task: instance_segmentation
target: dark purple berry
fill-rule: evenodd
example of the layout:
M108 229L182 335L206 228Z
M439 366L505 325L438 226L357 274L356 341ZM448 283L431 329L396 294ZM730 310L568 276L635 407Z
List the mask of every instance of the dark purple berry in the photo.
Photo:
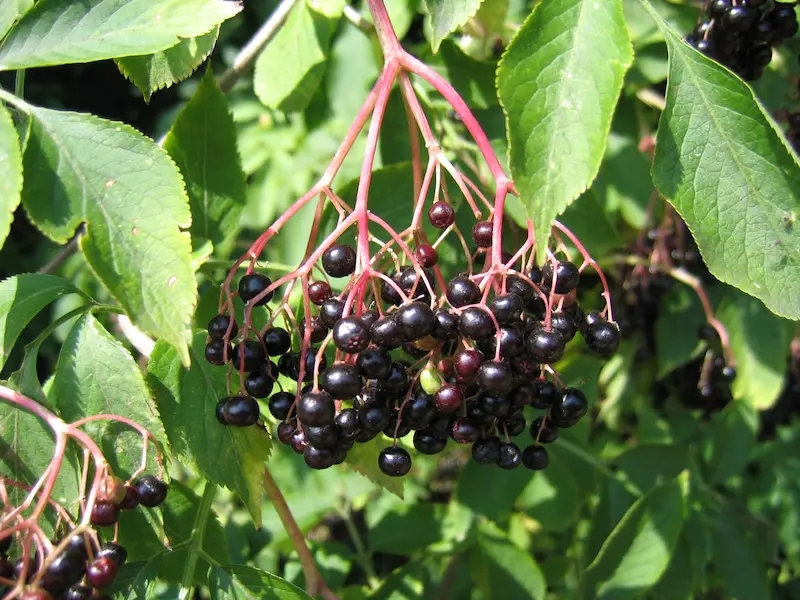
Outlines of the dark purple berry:
M391 369L392 359L388 351L383 348L368 348L364 351L360 352L356 360L356 365L361 375L368 379L380 380L384 379L388 376Z
M536 442L545 444L554 442L558 437L558 430L551 420L540 416L533 420L530 427L530 435Z
M446 291L446 297L451 306L458 308L474 304L480 301L481 297L481 292L479 286L467 276L457 276L448 283Z
M411 468L411 458L409 454L405 449L398 447L388 447L381 451L378 460L380 470L385 474L391 476L402 476L407 474Z
M266 360L266 353L261 343L255 340L245 340L234 346L231 356L231 362L235 369L250 372L258 370Z
M413 254L416 261L424 268L430 268L436 265L438 261L438 253L434 247L428 244L422 244L415 249Z
M548 409L552 407L560 395L560 391L554 383L543 380L536 380L534 384L536 392L531 404L532 407L538 409Z
M508 470L515 469L522 464L522 454L518 446L512 442L505 443L501 443L499 449L499 457L497 464L500 468Z
M335 459L335 451L330 448L319 448L307 444L303 451L303 457L305 462L310 468L319 470L326 469L334 465Z
M543 470L548 466L549 462L548 454L545 448L541 446L533 445L525 448L522 453L522 463L527 469L536 470Z
M394 318L400 333L407 341L419 340L430 332L434 318L433 312L429 306L419 301L415 301L400 307L395 313Z
M339 432L337 427L333 424L316 427L314 426L305 426L304 431L308 444L320 449L325 448L333 448L339 440Z
M291 336L285 329L278 327L270 327L264 334L263 339L267 354L270 356L279 356L289 351L291 347Z
M240 395L227 398L222 404L218 417L227 425L239 427L251 426L257 422L260 414L260 409L258 403L253 397L245 395Z
M574 388L565 388L561 397L553 406L550 413L550 417L555 425L560 428L569 428L576 424L588 411L588 402L585 396L581 390Z
M248 302L255 298L272 284L271 279L265 275L258 273L252 273L244 276L240 281L238 288L239 294L243 301ZM274 291L272 291L256 302L255 306L262 306L268 303L274 295Z
M478 374L478 384L483 391L489 394L501 395L509 393L513 387L514 379L510 365L508 363L499 361L486 361L480 366Z
M333 328L333 339L336 346L345 353L355 354L360 352L368 347L370 340L370 334L369 327L364 323L362 319L356 316L348 316L338 321Z
M231 323L231 317L227 315L218 314L209 321L207 328L209 336L212 340L219 340L223 339L227 332L229 324ZM238 332L238 326L235 320L233 322L229 339L235 337Z
M455 441L461 444L469 444L475 442L480 436L480 429L473 421L465 417L456 420L452 425L451 436Z
M165 482L152 475L146 475L139 478L134 484L136 488L140 505L147 507L155 507L161 505L166 498L168 491L168 487Z
M435 228L444 229L453 224L455 220L455 212L449 204L443 201L438 201L433 204L429 210L428 215L430 222Z
M435 394L434 399L435 404L442 413L449 414L458 411L464 403L464 396L463 391L459 386L451 384L443 384Z
M479 221L473 226L472 235L473 240L479 248L488 248L492 246L493 229L493 225L492 221Z
M131 485L125 485L125 496L120 504L119 504L120 510L127 511L135 509L139 504L138 493L135 487Z
M334 401L330 394L324 391L318 392L310 392L306 393L301 396L296 409L298 418L303 425L314 426L328 425L333 423L335 415L335 406Z
M268 403L268 408L271 415L279 421L285 420L288 416L295 399L295 395L293 393L282 391L271 396Z
M89 564L86 573L87 582L94 587L98 589L102 589L111 585L116 578L118 568L116 563L110 557L98 557Z
M481 464L496 464L500 457L500 441L495 436L479 439L472 445L472 456L475 461Z
M295 421L286 421L279 424L277 428L277 436L280 442L284 444L290 444L292 439L293 434L297 431L297 425Z
M443 341L452 340L458 337L458 318L449 311L443 308L440 308L435 311L431 330L431 334L436 340Z
M339 278L349 276L355 271L356 263L356 252L352 247L342 244L334 244L324 252L322 258L323 268L328 275L335 278Z
M399 347L403 341L403 338L393 315L387 315L374 322L370 328L370 337L377 345L389 350Z
M470 306L462 311L459 316L459 330L462 335L473 340L481 340L495 334L495 325L489 313L481 307L475 306Z
M125 548L119 544L111 541L103 543L96 556L97 558L102 557L109 557L119 568L126 562L128 554Z
M251 396L255 398L265 398L269 396L272 391L275 381L278 376L277 366L273 368L267 365L272 365L272 363L265 363L260 370L249 373L245 380L245 391Z
M118 504L110 503L101 503L97 502L93 507L90 519L93 525L102 527L106 527L114 525L118 521L120 509Z
M325 300L321 306L319 316L320 319L326 327L332 328L342 318L344 310L344 302L336 297Z
M465 349L457 353L454 358L454 367L457 374L463 378L468 379L476 377L484 361L484 357L479 351L472 349Z
M334 399L351 399L361 392L363 385L363 381L356 366L345 363L335 363L325 371L321 379L321 384L324 390Z
M556 266L555 271L556 286L554 291L559 294L565 294L573 290L578 286L580 279L580 274L577 266L571 262L567 261L559 261ZM545 286L549 288L552 284L554 276L552 263L547 263L543 269L543 282Z
M520 319L524 306L522 299L516 294L510 293L501 296L497 296L492 300L490 308L495 317L500 324L512 323Z
M588 347L599 355L606 357L613 355L618 349L621 339L620 332L616 324L610 322L602 319L587 327L584 338Z
M351 407L340 411L335 418L335 423L340 431L340 435L346 439L352 439L360 433L361 429L357 411Z
M437 414L437 406L433 397L419 389L414 391L408 403L404 408L403 417L413 429L421 429L426 427Z
M324 281L314 281L308 285L308 292L309 300L315 305L320 306L328 299L332 296L332 290L330 285Z
M227 351L227 356L231 357L231 349L230 344L221 339L213 339L205 346L205 357L206 361L213 365L220 366L224 366L226 359L226 349Z
M560 360L564 353L565 349L565 343L562 335L559 330L554 329L548 330L542 326L535 328L529 335L526 341L526 347L529 355L541 364L551 364Z
M428 455L434 455L440 453L445 449L448 440L437 437L425 431L416 431L413 437L413 442L414 446L420 453Z

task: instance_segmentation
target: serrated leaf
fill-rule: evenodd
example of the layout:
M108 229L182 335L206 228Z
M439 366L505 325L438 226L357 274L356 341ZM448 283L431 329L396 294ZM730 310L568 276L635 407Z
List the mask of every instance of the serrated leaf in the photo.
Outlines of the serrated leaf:
M212 597L222 600L311 600L311 597L299 588L281 578L251 566L243 565L235 565L221 566L213 565L210 571L209 584L211 589Z
M257 427L240 428L222 426L215 417L215 410L218 400L226 395L226 369L212 366L204 360L205 332L196 332L190 350L193 363L188 370L183 368L175 349L158 341L148 363L148 381L155 396L172 449L185 462L210 481L228 487L240 496L253 518L257 527L261 526L262 478L264 466L270 454L271 442L269 435Z
M459 503L464 505L474 512L496 522L503 522L514 508L515 501L534 477L534 472L527 469L516 469L510 472L495 468L489 468L470 459L465 466L459 477L458 486L456 490L456 497ZM486 494L487 489L495 490L492 494Z
M730 346L736 362L737 375L731 386L734 398L744 401L754 409L761 410L769 408L777 399L783 387L786 368L786 360L795 326L791 322L776 316L766 308L762 302L743 294L734 292L726 296L717 312L717 316L725 326L729 335Z
M65 294L72 293L81 293L70 282L57 276L44 274L21 274L6 279L0 282L0 369L4 365L21 332L34 316L55 300Z
M583 583L588 598L620 600L638 598L657 583L667 568L678 541L683 525L685 476L681 476L664 485L654 488L651 492L637 500L607 538L598 554L586 570Z
M496 106L498 102L495 81L496 63L479 61L464 53L455 43L445 42L441 47L441 56L444 74L448 80L470 106L483 109Z
M332 15L316 11L307 1L300 1L294 6L282 27L258 57L255 65L254 90L259 99L268 107L286 112L301 111L307 106L322 80L326 65L335 19Z
M475 15L480 7L482 0L425 0L425 5L431 20L432 35L431 44L434 52L437 52L443 40L451 33L455 31Z
M378 437L362 444L356 444L347 454L346 462L350 467L376 484L403 499L404 495L404 483L402 477L392 477L383 473L378 466L378 458L381 451L391 445L391 441Z
M194 248L199 246L208 239L217 247L237 231L240 213L246 202L246 185L237 148L236 130L226 97L220 90L209 70L203 78L194 95L181 111L165 139L163 146L175 161L186 183L192 214L191 232Z
M112 586L108 592L129 600L147 600L154 597L156 589L159 557L155 556L148 560L132 562L126 562L119 570Z
M183 38L195 37L206 33L241 10L241 3L222 0L84 0L78 3L71 0L40 0L12 29L0 49L0 71L4 70L96 61L113 58L148 54L172 47Z
M669 51L669 74L665 108L659 124L653 170L654 182L687 223L709 269L714 276L761 300L776 314L793 319L800 319L800 241L796 221L800 214L800 167L748 86L727 70L688 46L650 7L651 15L664 33Z
M514 545L502 530L488 522L484 522L479 527L476 547L472 554L470 564L473 577L484 598L513 598L517 600L543 600L546 595L546 585L542 573L531 554Z
M165 432L141 371L136 362L124 346L115 340L91 314L86 314L75 323L62 348L56 367L52 391L55 405L64 419L71 422L90 416L103 414L122 415L145 427L162 444L166 444ZM143 440L139 433L126 425L108 420L99 420L86 424L83 428L101 447L114 472L120 477L127 478L140 467ZM156 463L151 462L148 467L153 471ZM152 447L149 455L152 459L154 452Z
M196 282L191 263L191 247L189 235L180 230L191 224L189 203L179 171L168 155L151 140L129 126L84 114L55 111L25 104L24 109L33 117L31 132L23 158L26 177L23 187L23 205L32 221L48 236L59 242L67 241L81 221L88 222L87 233L81 240L81 248L94 271L139 327L177 347L184 362L188 362L185 331L190 321L196 301Z
M22 168L22 160L18 135L10 114L1 102L0 104L0 247L1 249L9 233L15 210L20 203L23 177Z
M604 153L614 111L626 72L632 61L632 48L624 20L620 0L545 0L538 5L511 42L498 67L498 94L506 116L509 141L509 161L511 172L522 200L535 224L538 253L543 258L553 220L590 185L596 176Z
M200 36L183 39L174 46L152 54L120 58L115 61L121 73L142 91L145 101L148 102L154 92L168 87L187 78L203 63L213 50L219 34L219 26Z

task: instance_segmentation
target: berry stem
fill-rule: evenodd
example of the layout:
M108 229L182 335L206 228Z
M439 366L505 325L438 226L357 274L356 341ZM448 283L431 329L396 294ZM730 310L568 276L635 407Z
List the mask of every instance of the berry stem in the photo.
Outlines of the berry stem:
M339 600L337 596L331 591L321 576L313 556L306 542L305 536L300 529L281 491L272 476L268 468L264 468L263 478L265 492L270 499L285 529L291 540L300 560L305 579L307 593L315 598L319 594L324 600Z

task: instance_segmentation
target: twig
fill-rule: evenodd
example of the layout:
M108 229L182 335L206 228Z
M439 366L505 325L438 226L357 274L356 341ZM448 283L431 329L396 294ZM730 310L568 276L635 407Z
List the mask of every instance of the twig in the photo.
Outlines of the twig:
M307 593L312 596L319 595L326 600L340 600L337 596L330 590L320 574L313 556L306 542L306 538L300 529L284 497L271 475L269 469L265 468L263 478L265 490L273 505L285 530L289 536L298 555L305 578Z
M231 90L241 76L254 62L259 54L281 26L295 4L298 0L283 0L269 18L240 51L236 57L232 66L218 78L218 83L221 90L226 93Z
M125 337L140 354L146 358L150 358L156 342L146 334L137 328L131 321L127 315L123 314L116 315L117 323L121 332Z
M375 34L375 28L372 23L367 20L351 5L345 5L343 14L348 21L363 32L369 34Z
M662 111L666 108L666 101L663 95L649 88L642 88L636 92L636 96L640 101L649 106Z
M85 234L85 224L81 224L74 235L69 241L58 253L58 254L39 270L38 273L45 274L51 274L57 271L66 261L70 257L78 250L81 237Z

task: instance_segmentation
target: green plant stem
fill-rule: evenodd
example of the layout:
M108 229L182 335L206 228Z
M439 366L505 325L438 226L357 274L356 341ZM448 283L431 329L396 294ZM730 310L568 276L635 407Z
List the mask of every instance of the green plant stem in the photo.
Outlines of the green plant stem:
M24 98L24 92L26 76L26 69L20 69L16 71L15 80L15 95L20 98Z
M217 489L216 484L206 482L202 498L193 525L191 542L188 549L188 557L183 572L181 582L181 589L179 595L179 600L189 600L192 596L194 589L193 582L194 574L203 544L204 537L209 515Z
M277 513L285 530L289 536L298 555L305 578L307 593L312 596L319 595L326 600L340 600L337 596L330 590L320 574L313 556L306 542L306 538L300 529L284 497L273 478L268 468L264 468L263 478L265 491Z
M366 574L368 584L371 589L377 588L379 584L379 580L373 568L369 553L353 521L349 504L343 509L337 509L344 521L349 534L355 548L356 556L356 560Z

